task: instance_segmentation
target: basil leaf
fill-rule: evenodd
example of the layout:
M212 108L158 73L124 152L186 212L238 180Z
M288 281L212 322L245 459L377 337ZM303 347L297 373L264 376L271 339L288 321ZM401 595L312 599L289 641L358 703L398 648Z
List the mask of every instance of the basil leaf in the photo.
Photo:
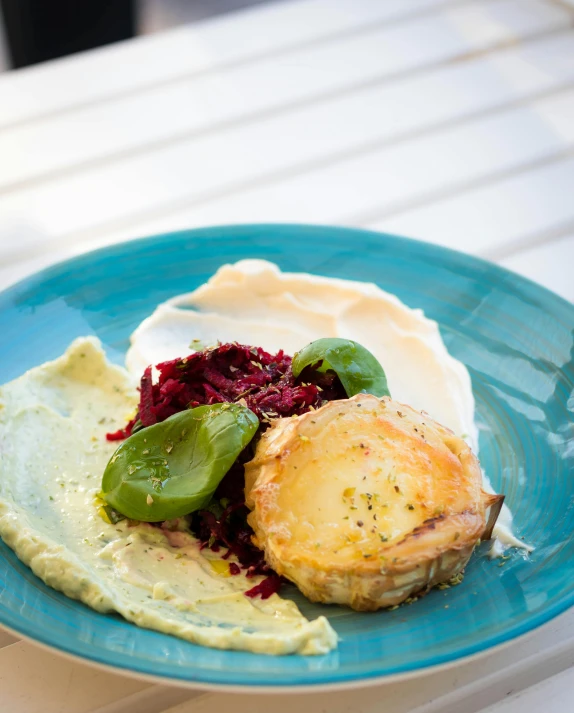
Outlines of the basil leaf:
M102 479L102 498L117 511L132 519L151 522L161 521L181 516L202 508L208 503L219 483L258 429L259 421L255 414L247 408L238 404L225 403L198 407L176 414L162 422L148 427L134 434L121 444L108 463Z
M321 363L319 370L324 372L330 369L336 372L348 396L351 397L359 393L368 393L380 397L390 395L384 370L373 354L361 345L354 341L338 338L324 338L312 342L294 356L292 364L293 373L296 379L305 367Z

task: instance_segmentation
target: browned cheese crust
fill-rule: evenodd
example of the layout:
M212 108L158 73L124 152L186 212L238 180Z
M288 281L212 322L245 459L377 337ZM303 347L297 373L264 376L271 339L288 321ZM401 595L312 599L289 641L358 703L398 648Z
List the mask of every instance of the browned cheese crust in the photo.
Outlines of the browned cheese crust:
M348 605L357 610L371 610L394 605L461 572L479 539L488 539L504 497L483 492L479 463L466 442L425 414L390 399L361 394L347 400L331 402L320 409L296 418L278 420L261 438L253 460L246 464L246 502L251 511L249 521L254 530L256 544L264 550L266 560L275 571L293 581L310 600Z

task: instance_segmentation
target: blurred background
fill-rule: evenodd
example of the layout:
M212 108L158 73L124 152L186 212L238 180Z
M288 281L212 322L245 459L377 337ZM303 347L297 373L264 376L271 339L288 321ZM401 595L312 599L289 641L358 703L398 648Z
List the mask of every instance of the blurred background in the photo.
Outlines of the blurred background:
M483 257L526 275L572 301L574 285L566 266L574 263L574 0L143 0L1 0L3 70L0 74L0 288L54 261L126 239L206 225L260 222L296 222L347 225L409 236Z
M134 36L150 34L171 28L181 24L193 22L247 7L281 0L115 0L111 3L94 0L75 2L68 0L1 0L0 5L0 71L21 67Z

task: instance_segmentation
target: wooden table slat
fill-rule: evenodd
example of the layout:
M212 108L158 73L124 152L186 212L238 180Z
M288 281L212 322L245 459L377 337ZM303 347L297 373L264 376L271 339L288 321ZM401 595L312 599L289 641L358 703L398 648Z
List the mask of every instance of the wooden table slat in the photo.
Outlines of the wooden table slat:
M570 669L548 679L525 691L509 691L507 699L485 709L482 713L524 713L526 706L532 711L544 711L544 713L564 713L572 709L572 693L574 689L574 669Z
M240 63L257 62L268 54L277 55L305 45L316 44L376 26L409 18L445 5L452 5L454 0L386 0L382 2L367 0L291 0L248 9L154 35L138 38L0 76L0 127L24 121L39 120L48 115L86 104L93 104L150 88L185 77L230 67Z
M353 155L349 159L274 181L284 162L290 162L299 149L297 135L285 136L281 146L273 146L276 136L271 132L242 130L241 140L221 134L186 151L179 150L152 165L138 158L124 162L111 173L103 169L68 181L55 182L35 191L23 191L0 201L0 239L6 240L5 261L27 258L25 247L59 250L76 243L95 244L170 228L209 224L275 220L364 224L455 246L461 234L446 228L448 215L435 225L415 221L418 215L457 200L457 190L467 188L460 201L480 190L489 191L488 183L509 172L520 182L523 169L525 191L531 174L540 194L537 204L563 201L563 214L571 215L574 206L563 191L553 189L547 197L536 176L571 164L565 156L574 146L574 89L534 101L528 106L522 106L383 148ZM483 252L495 244L520 240L512 221L520 220L511 203L495 234L474 229L473 240L466 243L473 252ZM531 233L527 214L537 209L529 205L520 210L525 236ZM539 209L539 222L553 225L558 214ZM476 182L488 184L482 189L468 190ZM511 225L508 237L504 233L505 220ZM321 129L317 128L317 141L321 141ZM178 213L176 222L169 214ZM93 220L102 221L96 229Z
M391 74L413 65L412 45L419 41L418 30L412 38L403 26L404 40L388 44L383 34L373 36L381 46L365 53L364 40L315 49L310 53L231 70L221 75L210 75L78 111L0 131L0 193L77 172L83 173L102 164L111 171L115 163L140 155L151 162L180 149L209 137L239 133L255 126L257 131L276 132L277 138L292 134L301 140L299 160L308 160L399 137L410 131L423 131L441 121L449 121L559 88L574 79L574 33L563 33L485 56L481 53L491 45L477 36L465 38L443 18L441 29L434 41L423 43L419 59L440 62L434 69L426 63L424 72L390 84L383 80ZM521 28L509 22L501 31L500 38L521 38ZM453 60L470 49L481 50L476 58L462 63ZM325 146L312 137L317 125L331 142ZM334 52L345 71L332 71ZM434 29L427 20L430 38Z
M113 674L79 663L64 659L38 647L22 642L0 649L0 697L3 710L12 713L90 713L100 707L150 687L150 683L127 678L119 674Z
M548 29L567 26L567 16L532 11L539 8L539 0L516 0L504 3L499 0L480 12L471 6L457 7L425 19L358 37L351 37L332 44L307 49L284 58L274 58L224 73L202 77L177 86L160 87L150 94L132 96L111 104L91 107L28 126L16 127L0 135L0 187L95 158L165 139L173 140L180 133L199 131L218 122L225 122L244 116L342 89L375 77L379 79L413 67L451 58L470 51L484 50L496 43L519 39ZM0 107L10 105L0 81ZM478 22L471 24L466 16L472 8ZM502 23L495 8L507 10ZM268 86L274 86L274 92L264 91ZM461 31L468 24L472 31ZM147 111L146 121L140 120Z
M10 645L17 642L18 640L17 638L0 628L0 649L1 649Z
M572 187L574 183L574 158L568 157L533 170L510 177L464 193L374 224L370 227L420 238L449 247L458 248L469 246L480 246L479 253L490 259L503 259L521 249L574 232L574 202L572 198Z
M574 280L571 269L574 265L574 224L572 232L561 239L556 240L521 251L499 261L501 265L521 274L555 292L569 301L574 302Z

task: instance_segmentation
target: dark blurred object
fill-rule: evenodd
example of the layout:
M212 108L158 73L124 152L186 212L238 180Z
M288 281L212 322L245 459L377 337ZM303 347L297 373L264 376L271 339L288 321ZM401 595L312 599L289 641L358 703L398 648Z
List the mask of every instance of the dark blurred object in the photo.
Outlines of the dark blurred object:
M133 37L135 33L135 0L0 0L6 31L9 52L13 68L18 68Z

